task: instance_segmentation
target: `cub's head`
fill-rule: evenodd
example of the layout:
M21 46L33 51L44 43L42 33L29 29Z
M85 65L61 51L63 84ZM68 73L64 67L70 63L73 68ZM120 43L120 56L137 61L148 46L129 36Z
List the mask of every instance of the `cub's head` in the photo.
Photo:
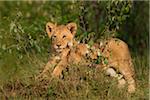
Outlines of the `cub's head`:
M57 52L61 52L64 48L69 47L71 47L73 44L73 39L76 33L77 27L78 26L74 23L70 23L66 25L56 25L52 23L48 22L46 25L46 31L50 39L51 37L52 39L52 46L55 50Z

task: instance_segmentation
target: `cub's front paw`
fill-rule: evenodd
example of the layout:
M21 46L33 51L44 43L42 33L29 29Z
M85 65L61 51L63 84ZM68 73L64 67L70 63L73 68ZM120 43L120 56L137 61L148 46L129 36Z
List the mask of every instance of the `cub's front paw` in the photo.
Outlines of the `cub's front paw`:
M129 86L128 84L128 92L131 93L135 93L135 91L136 89L134 84L130 84Z

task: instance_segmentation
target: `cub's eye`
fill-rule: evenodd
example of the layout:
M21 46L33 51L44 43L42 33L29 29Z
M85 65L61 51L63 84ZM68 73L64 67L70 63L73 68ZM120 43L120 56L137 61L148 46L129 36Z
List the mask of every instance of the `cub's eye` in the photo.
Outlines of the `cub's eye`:
M51 37L54 39L57 37L55 36Z
M53 38L56 38L56 36L53 36Z
M66 38L66 35L64 35L63 38Z

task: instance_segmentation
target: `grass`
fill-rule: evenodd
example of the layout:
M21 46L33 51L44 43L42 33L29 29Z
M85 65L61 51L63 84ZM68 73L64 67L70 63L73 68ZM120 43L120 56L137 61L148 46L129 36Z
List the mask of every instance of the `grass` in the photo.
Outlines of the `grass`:
M149 86L148 80L149 72L148 61L146 56L140 56L136 55L133 59L135 67L136 75L137 91L133 94L129 94L128 95L126 87L120 90L117 88L117 81L111 77L105 76L105 74L98 69L86 67L87 66L74 65L69 67L71 68L64 70L64 78L62 79L53 79L50 77L51 81L45 79L41 81L37 80L35 80L35 77L40 71L46 63L48 59L46 57L39 55L35 56L35 54L32 54L28 57L24 56L23 62L21 61L16 61L19 63L14 66L13 67L14 63L12 59L8 60L4 64L0 63L1 68L0 73L0 79L1 77L0 86L0 98L17 99L32 99L39 98L44 99L46 98L54 100L56 99L67 100L121 100L119 99L126 100L148 100ZM16 69L13 68L17 65Z
M135 67L137 87L136 93L132 94L128 94L126 88L122 89L121 90L117 89L117 81L111 77L105 76L105 74L98 69L88 67L79 65L73 65L71 66L63 72L64 76L63 79L52 79L50 76L50 81L46 79L41 81L35 80L35 76L42 70L44 66L47 62L50 54L49 49L49 40L45 32L45 25L49 20L55 22L61 22L60 17L53 16L49 16L49 14L61 16L60 8L51 3L37 2L12 2L0 2L0 9L2 9L2 12L0 12L0 73L0 99L4 100L6 99L10 100L13 99L17 100L28 99L39 99L62 100L122 100L148 100L149 92L149 84L148 80L149 76L149 72L148 57L147 52L143 51L145 55L133 54L133 60ZM76 21L76 15L72 15L71 19ZM69 17L63 17L66 19L64 23L68 21L67 18ZM36 8L38 4L39 9Z

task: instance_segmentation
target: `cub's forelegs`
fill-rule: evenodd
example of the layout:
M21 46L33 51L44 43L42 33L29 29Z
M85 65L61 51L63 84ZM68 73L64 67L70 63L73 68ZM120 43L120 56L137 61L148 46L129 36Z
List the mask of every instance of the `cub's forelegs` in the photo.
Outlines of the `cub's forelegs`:
M61 76L63 69L65 69L67 66L67 59L66 58L62 60L61 60L55 68L52 73L52 76L57 77Z

